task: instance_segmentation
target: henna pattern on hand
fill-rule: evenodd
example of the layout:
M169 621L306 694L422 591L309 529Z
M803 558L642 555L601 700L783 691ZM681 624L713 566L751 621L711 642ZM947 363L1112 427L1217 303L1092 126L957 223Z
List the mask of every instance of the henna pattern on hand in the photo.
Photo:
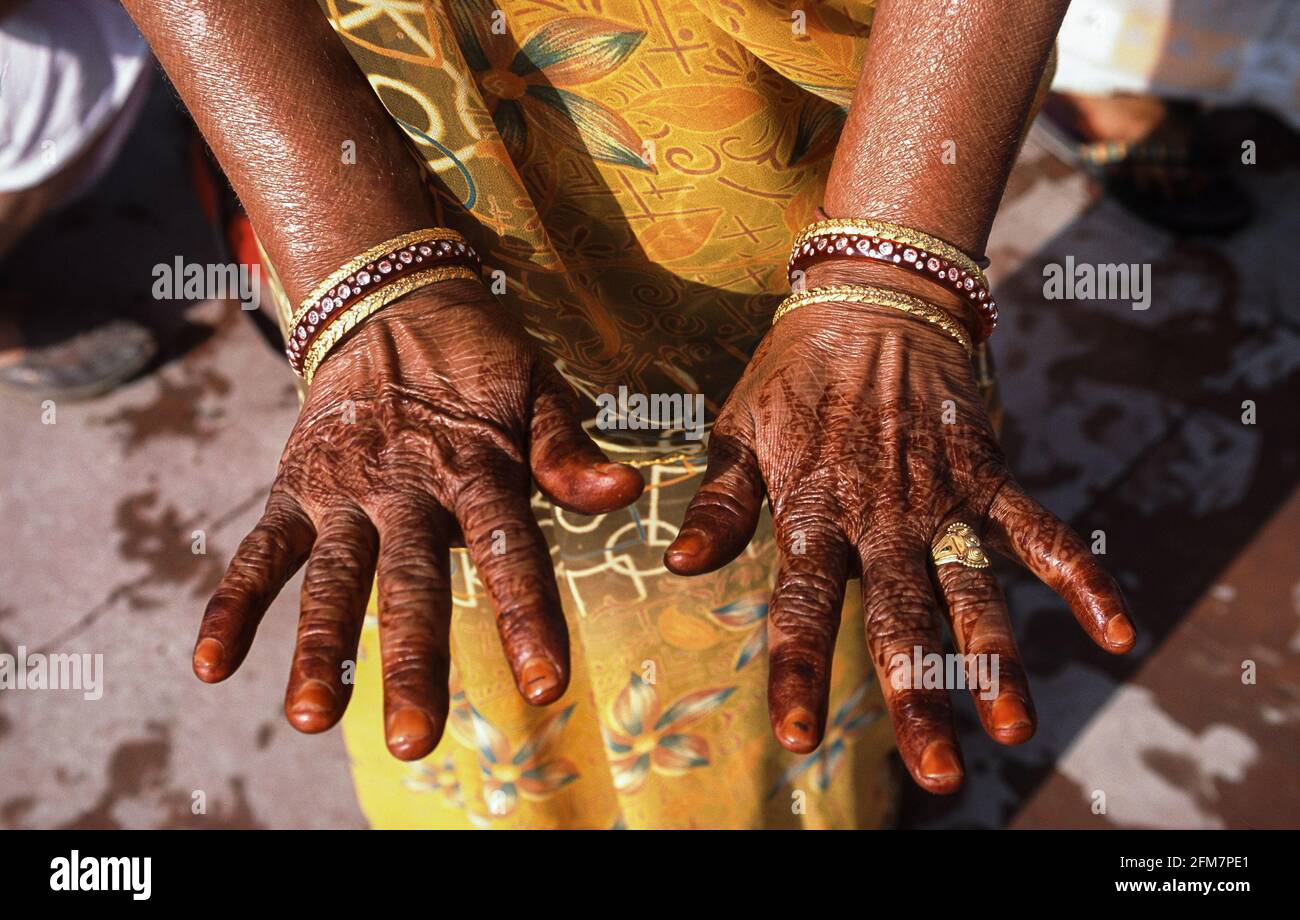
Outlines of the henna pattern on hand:
M284 708L290 722L304 732L323 731L339 721L352 687L343 679L345 663L354 660L371 584L377 572L386 737L391 752L402 760L424 757L437 745L447 718L450 612L448 547L460 534L496 608L501 641L520 692L532 704L548 704L564 694L569 678L568 639L549 551L529 504L532 480L553 503L578 513L601 514L634 502L644 488L640 474L631 467L610 463L580 427L576 396L524 331L476 282L439 284L387 307L358 329L323 362L286 446L263 518L241 545L205 613L194 657L195 672L207 682L229 677L244 659L266 606L306 560L300 623Z
M1070 528L1026 495L1011 476L987 417L969 364L957 344L913 320L860 304L817 304L790 313L766 336L714 426L708 469L664 563L678 574L699 574L723 566L743 550L754 532L764 494L769 500L781 559L769 612L769 705L776 738L788 749L805 754L817 746L825 730L832 656L846 578L861 576L868 642L904 762L918 783L932 792L953 792L962 782L961 762L946 690L893 685L894 656L941 652L937 616L946 613L959 653L999 656L999 687L995 700L974 694L982 725L1000 743L1021 743L1033 735L1035 714L1001 590L990 569L932 565L929 548L949 522L968 522L992 546L1018 559L1066 600L1083 628L1107 651L1126 652L1136 639L1119 588Z

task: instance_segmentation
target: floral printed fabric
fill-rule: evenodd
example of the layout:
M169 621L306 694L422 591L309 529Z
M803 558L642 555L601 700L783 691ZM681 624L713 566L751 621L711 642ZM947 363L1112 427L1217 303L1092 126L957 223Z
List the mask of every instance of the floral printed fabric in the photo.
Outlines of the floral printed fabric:
M787 287L783 267L793 233L812 218L865 49L871 3L781 3L764 0L498 0L320 0L325 13L426 165L446 223L467 234L484 254L489 279L555 359L560 372L587 398L620 385L639 393L703 393L710 419L733 386ZM865 650L860 598L851 584L836 654L827 738L806 758L783 751L772 738L766 703L766 612L776 556L768 520L742 558L716 574L688 580L669 575L660 561L703 470L703 445L674 432L602 432L592 431L613 458L639 464L650 487L636 506L591 521L534 501L552 548L572 636L573 682L564 699L542 710L522 703L501 653L492 611L463 551L454 553L453 696L449 729L437 750L420 764L391 759L383 742L377 629L373 609L364 630L354 699L343 724L361 805L377 827L871 827L887 822L893 803L892 734Z

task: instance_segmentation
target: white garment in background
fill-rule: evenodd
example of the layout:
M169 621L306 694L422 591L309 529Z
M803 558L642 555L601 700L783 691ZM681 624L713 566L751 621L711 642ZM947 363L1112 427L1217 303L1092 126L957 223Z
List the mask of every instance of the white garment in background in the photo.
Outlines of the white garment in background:
M96 176L109 166L140 107L152 63L148 47L121 6L113 0L29 0L0 19L0 192L30 188L53 176L78 157L101 131L111 124L92 171Z
M1088 95L1106 95L1118 92L1149 93L1168 98L1195 100L1219 106L1251 104L1266 108L1300 129L1300 0L1072 0L1058 40L1059 60L1053 89Z

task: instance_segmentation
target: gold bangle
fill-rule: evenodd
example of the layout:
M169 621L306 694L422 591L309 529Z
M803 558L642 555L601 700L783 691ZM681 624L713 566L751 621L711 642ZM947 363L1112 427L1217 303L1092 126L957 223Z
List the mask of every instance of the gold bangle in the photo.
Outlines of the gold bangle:
M795 238L792 248L792 259L804 243L821 236L842 233L855 233L872 236L919 248L946 260L969 274L987 289L989 284L980 267L968 256L958 248L939 238L902 225L871 219L826 219L807 225Z
M343 313L335 317L311 345L303 362L303 376L309 385L319 365L333 347L360 322L390 303L419 288L442 281L454 279L478 279L478 274L473 269L461 266L445 266L416 272L388 284L358 301Z
M310 381L307 359L311 358L311 375L328 350L360 321L393 300L421 286L455 278L477 277L481 262L473 247L456 232L445 228L427 228L398 236L368 249L339 268L317 286L296 311L287 332L285 353L294 372Z
M788 313L800 307L815 303L842 302L860 303L893 309L936 326L958 343L969 357L973 357L973 348L969 334L949 313L918 298L891 290L861 285L833 285L794 293L783 300L777 308L772 319L773 325Z
M462 235L448 228L428 228L407 233L371 247L346 263L327 277L306 296L289 322L289 330L295 328L312 307L329 291L370 263L391 252L412 244L445 241L466 242Z

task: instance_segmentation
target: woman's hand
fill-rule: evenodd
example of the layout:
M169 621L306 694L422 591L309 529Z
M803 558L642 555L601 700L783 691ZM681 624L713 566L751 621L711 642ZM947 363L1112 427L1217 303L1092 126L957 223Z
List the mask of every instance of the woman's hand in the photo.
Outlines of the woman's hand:
M547 704L562 695L569 679L568 639L548 547L529 505L531 478L554 504L579 513L600 514L632 503L644 488L639 472L610 463L579 426L576 396L517 323L476 282L449 281L424 289L382 310L364 323L323 362L286 446L263 518L242 543L206 611L194 655L194 672L206 682L222 681L240 667L267 606L306 560L298 635L284 708L291 724L305 732L322 732L340 719L351 693L350 671L376 571L387 743L394 756L409 760L426 756L439 740L447 717L450 613L448 546L462 538L496 608L501 640L520 692L531 704Z
M914 651L941 653L937 614L946 614L961 654L997 656L998 694L990 701L975 693L979 715L990 736L1005 744L1021 743L1033 735L1035 715L1003 596L991 569L931 564L930 548L949 523L965 522L992 546L1023 563L1067 601L1080 624L1100 647L1116 653L1131 649L1135 638L1120 591L1074 532L1022 491L1009 472L988 420L967 358L956 343L925 323L880 309L844 303L802 306L782 319L763 341L714 426L705 478L664 561L674 573L700 575L735 559L754 534L764 494L769 498L781 560L769 612L769 706L777 739L790 750L804 754L816 748L824 732L833 651L847 577L861 575L869 649L889 708L902 759L917 782L932 792L954 792L963 778L946 690L916 688L911 669Z

